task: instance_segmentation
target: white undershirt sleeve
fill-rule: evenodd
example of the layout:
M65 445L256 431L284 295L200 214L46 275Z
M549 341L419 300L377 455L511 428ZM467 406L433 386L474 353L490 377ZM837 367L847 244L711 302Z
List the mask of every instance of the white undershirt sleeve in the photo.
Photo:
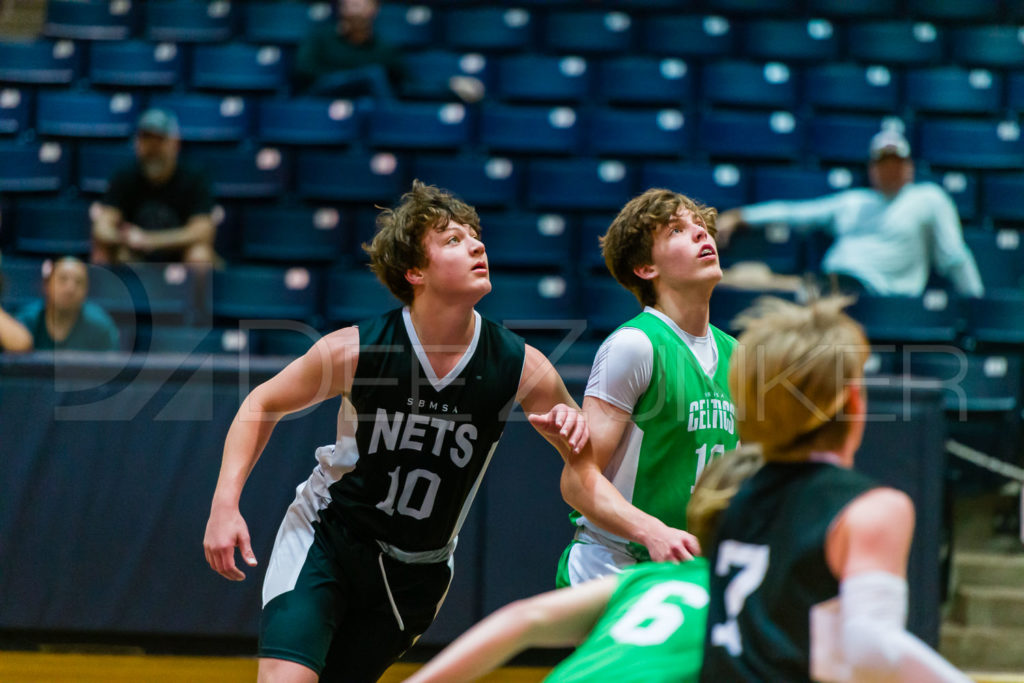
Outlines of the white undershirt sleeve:
M609 336L598 349L584 395L601 399L629 413L633 412L634 407L650 384L653 362L653 348L650 340L644 332L634 328L621 328Z
M907 583L905 579L886 572L872 571L850 577L840 582L840 612L842 651L849 671L849 681L883 681L923 683L969 683L969 679L927 645L905 630L907 602Z

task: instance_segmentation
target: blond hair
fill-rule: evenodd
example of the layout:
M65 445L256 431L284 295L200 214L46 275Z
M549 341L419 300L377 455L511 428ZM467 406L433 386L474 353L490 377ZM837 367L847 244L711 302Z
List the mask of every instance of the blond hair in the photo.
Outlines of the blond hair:
M410 191L404 194L399 205L395 208L382 210L376 221L377 230L371 243L361 245L370 257L370 268L397 298L406 304L411 304L413 299L413 287L404 277L409 269L425 267L427 260L423 237L430 230L444 230L451 220L470 228L478 238L481 233L480 221L475 209L442 189L414 180Z
M717 211L677 192L665 189L653 188L630 200L622 209L600 241L603 257L610 272L620 284L634 294L642 305L655 305L656 295L652 282L639 277L634 271L638 267L651 264L655 233L674 219L680 207L685 208L698 220L703 222L709 234L714 238L717 233L715 226Z
M707 465L699 478L691 495L687 508L687 530L696 536L702 548L709 548L719 525L721 514L727 507L744 481L750 478L764 464L760 448L755 445L744 445L713 460Z
M760 299L737 319L736 326L744 331L739 338L739 344L730 362L729 387L736 409L740 436L744 443L760 443L766 461L801 461L812 451L833 450L841 446L851 426L842 413L849 395L849 386L860 379L870 348L862 327L842 310L852 302L852 298L832 296L803 305L768 297Z

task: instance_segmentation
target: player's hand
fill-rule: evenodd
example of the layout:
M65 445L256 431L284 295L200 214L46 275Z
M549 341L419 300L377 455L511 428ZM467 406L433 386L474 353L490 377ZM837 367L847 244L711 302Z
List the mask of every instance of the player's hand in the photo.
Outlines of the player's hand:
M741 214L738 209L732 209L723 212L717 216L715 223L717 233L715 239L716 243L720 249L728 246L732 235L742 223Z
M578 409L559 403L546 413L541 414L537 413L528 415L528 420L538 432L545 436L563 440L567 443L574 453L579 453L589 440L589 427L584 413Z
M652 560L657 562L668 561L688 561L701 554L700 546L695 536L685 531L662 524L641 540L643 544L647 548Z
M250 538L246 523L237 508L231 510L223 509L213 509L208 521L204 538L204 548L206 559L212 569L229 580L240 581L245 579L245 575L235 564L234 552L237 546L246 565L253 567L258 564L251 547Z

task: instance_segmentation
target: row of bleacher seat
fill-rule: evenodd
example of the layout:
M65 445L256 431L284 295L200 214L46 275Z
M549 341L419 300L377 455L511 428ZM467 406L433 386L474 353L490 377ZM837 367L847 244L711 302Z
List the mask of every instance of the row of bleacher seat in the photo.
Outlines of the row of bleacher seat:
M634 7L596 8L582 4L571 10L548 3L471 7L422 4L385 3L378 18L378 32L392 43L406 48L424 48L441 41L454 49L490 51L527 50L591 53L627 53L639 48L659 54L711 57L737 54L737 48L754 58L805 59L836 59L845 51L853 60L935 62L945 57L948 31L948 54L955 60L978 65L1019 64L1024 57L1011 27L1001 22L1024 18L1024 11L1011 2L1006 13L998 0L949 1L911 0L907 19L894 20L902 15L895 2L878 14L887 20L856 22L856 13L829 17L840 3L810 1L808 8L790 1L788 16L822 17L813 19L741 18L735 28L731 23L746 10L771 3L748 2L669 3L663 8L676 11L647 15L653 4L636 2ZM329 3L277 2L197 2L193 0L152 0L147 3L52 0L43 34L55 37L89 40L119 40L139 36L158 41L185 42L219 42L237 38L254 43L294 45L316 25L334 21ZM965 21L979 22L977 26L963 26Z
M364 265L319 267L236 264L208 273L198 273L178 264L137 264L130 267L90 267L90 297L119 320L133 322L143 318L152 323L206 326L242 320L293 320L322 330L357 321L400 304ZM970 348L1024 344L1024 292L996 289L981 299L959 300L940 290L930 290L921 297L860 297L849 311L864 325L870 340L877 344L969 343ZM637 300L607 275L566 276L561 274L492 273L493 290L477 305L482 314L532 334L564 335L584 321L584 338L599 339L641 310ZM39 296L41 261L28 259L4 259L4 307L13 310ZM711 300L712 323L734 332L733 319L764 292L719 286ZM775 294L793 300L794 294Z
M677 58L634 56L589 60L583 57L524 54L494 58L435 50L409 56L409 80L402 88L402 96L418 99L444 99L451 96L446 82L452 75L472 75L486 84L489 99L507 102L555 102L569 104L591 101L627 105L659 104L690 107L695 100L703 106L737 106L794 109L894 112L902 111L990 114L1002 110L1024 110L1024 59L1017 70L1001 71L945 65L924 68L857 65L849 62L826 62L804 67L782 63L723 58L697 67ZM293 79L278 48L232 44L198 47L186 59L186 50L178 46L133 41L93 44L88 69L79 61L61 64L53 56L59 43L0 44L0 84L7 84L7 110L19 110L13 99L19 92L26 108L35 94L24 86L38 86L40 107L54 95L45 86L77 84L79 90L97 89L96 98L116 97L108 88L124 91L164 87L230 95L287 92Z

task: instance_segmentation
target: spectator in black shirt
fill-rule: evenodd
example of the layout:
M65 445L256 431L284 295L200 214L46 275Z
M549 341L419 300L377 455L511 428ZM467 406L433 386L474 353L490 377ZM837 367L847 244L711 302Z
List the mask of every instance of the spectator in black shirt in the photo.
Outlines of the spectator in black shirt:
M215 227L211 214L213 202L210 184L203 174L178 163L180 136L177 118L166 110L152 109L145 112L140 119L135 140L136 161L114 174L93 223L93 263L112 264L139 261L180 261L191 264L211 264L219 259L214 250Z

